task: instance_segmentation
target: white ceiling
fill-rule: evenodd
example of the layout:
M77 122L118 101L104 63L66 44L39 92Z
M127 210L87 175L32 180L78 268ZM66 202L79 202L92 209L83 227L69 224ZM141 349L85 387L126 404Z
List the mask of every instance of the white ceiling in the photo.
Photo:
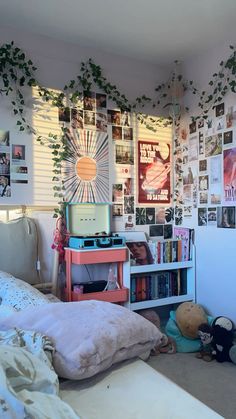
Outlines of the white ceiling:
M106 0L0 0L0 24L31 31L35 33L85 46L92 46L101 50L165 65L171 63L176 59L183 60L226 42L233 43L236 38L235 24L236 20L236 0Z

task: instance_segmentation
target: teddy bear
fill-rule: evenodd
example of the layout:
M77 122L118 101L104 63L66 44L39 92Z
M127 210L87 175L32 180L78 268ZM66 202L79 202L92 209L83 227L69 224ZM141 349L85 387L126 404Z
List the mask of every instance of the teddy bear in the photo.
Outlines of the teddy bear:
M162 334L162 335L160 343L153 348L151 352L151 355L157 355L160 353L164 353L169 354L176 353L176 344L173 338L170 337L163 333ZM139 311L139 314L146 318L146 319L150 321L160 330L161 326L160 318L158 314L153 310L149 309L147 309Z

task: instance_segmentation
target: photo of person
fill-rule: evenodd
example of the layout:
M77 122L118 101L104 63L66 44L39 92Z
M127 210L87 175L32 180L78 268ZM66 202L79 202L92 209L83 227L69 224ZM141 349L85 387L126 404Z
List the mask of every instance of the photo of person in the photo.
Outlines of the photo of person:
M133 139L133 129L131 128L123 128L123 139L126 141L132 141Z
M112 189L112 201L115 202L121 202L123 198L123 185L121 184L113 184Z
M10 154L8 153L0 153L0 175L6 175L10 174Z
M96 129L99 131L103 132L107 132L107 115L104 113L99 112L97 113L96 114Z
M193 121L189 126L189 133L191 134L196 132L196 121Z
M127 242L126 244L130 251L131 265L145 265L154 263L153 257L147 242L141 242Z
M107 98L106 94L104 94L96 93L96 106L98 109L101 108L106 108L107 106Z
M205 157L209 157L215 155L221 154L222 152L222 134L217 134L205 138Z
M134 215L127 215L129 216L125 216L125 230L134 230Z
M224 206L226 207L217 207L217 227L220 228L235 228L235 207L230 207Z
M25 146L23 145L14 145L13 143L12 148L12 159L15 160L25 160Z
M65 107L63 108L58 108L58 114L59 122L63 122L70 123L70 117L71 117L70 113L70 109L69 107Z
M114 125L121 125L121 115L120 111L110 110L108 110L108 123Z
M165 216L165 208L163 207L158 207L160 208L156 208L156 221L155 219L156 224L165 224L166 219Z
M96 101L95 92L84 92L83 106L85 110L92 111L94 111L96 107Z
M3 197L11 197L11 191L10 180L10 176L0 176L0 198Z
M208 190L208 175L204 175L206 176L199 176L199 191L203 191Z
M6 131L0 130L0 147L5 146L9 147L10 142L10 138L9 131Z
M84 111L84 124L87 125L91 126L95 126L95 112L88 111Z
M132 195L133 193L133 182L132 178L126 178L124 181L124 195Z
M155 208L146 208L146 224L155 224Z
M76 108L72 108L74 109L71 109L71 127L74 129L82 129L83 127L83 111L81 110L77 110Z
M115 154L116 152L116 163L119 164L129 164L133 165L134 163L134 151L133 147L126 146L120 145L116 145Z
M207 171L207 161L206 159L204 160L199 160L199 172L203 172Z
M113 204L113 216L122 216L123 214L123 205L121 204Z
M207 224L207 209L205 208L198 208L198 225L201 226L206 226Z
M134 214L134 196L125 196L124 199L124 214Z
M115 140L122 140L122 127L114 126L112 126L112 139Z
M120 120L121 125L129 127L130 125L130 113L127 111L122 111L121 114L121 122Z

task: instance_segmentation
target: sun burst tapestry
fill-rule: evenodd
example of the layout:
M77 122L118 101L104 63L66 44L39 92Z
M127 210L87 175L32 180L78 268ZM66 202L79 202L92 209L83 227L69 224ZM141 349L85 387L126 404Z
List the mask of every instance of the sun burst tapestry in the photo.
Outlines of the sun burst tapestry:
M64 188L65 186L64 199L68 202L109 202L109 157L108 136L106 133L87 130L75 130L71 129L68 133L69 157L66 158L62 169Z

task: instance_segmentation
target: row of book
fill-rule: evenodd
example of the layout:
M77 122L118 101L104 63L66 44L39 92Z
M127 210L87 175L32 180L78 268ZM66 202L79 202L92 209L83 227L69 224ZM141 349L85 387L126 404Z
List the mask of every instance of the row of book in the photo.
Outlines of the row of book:
M149 246L153 256L155 263L163 263L180 262L187 261L192 259L192 248L194 240L194 230L192 229L180 227L174 227L174 238L169 240L153 242L149 242Z
M172 270L174 271L159 272L148 275L140 276L142 275L132 275L131 278L130 301L132 303L141 301L152 300L170 297L174 296L183 295L187 293L187 281L186 272L183 270Z

